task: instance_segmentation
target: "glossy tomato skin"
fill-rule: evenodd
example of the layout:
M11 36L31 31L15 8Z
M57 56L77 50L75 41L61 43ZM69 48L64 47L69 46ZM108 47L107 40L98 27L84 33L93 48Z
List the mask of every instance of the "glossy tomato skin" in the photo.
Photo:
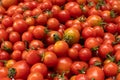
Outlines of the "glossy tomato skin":
M16 19L18 20L14 21L13 26L14 31L16 31L20 33L22 33L28 29L28 26L26 22L22 19Z
M22 52L19 50L14 50L11 55L11 58L17 61L22 59Z
M86 62L82 61L74 61L71 66L71 72L74 74L85 73L88 67L88 64Z
M19 2L16 0L10 1L12 0L5 1L7 0L3 0L1 1L2 5L6 8L9 8L10 6L15 5Z
M87 61L85 62L89 61L92 56L92 53L90 49L86 48L82 48L79 52L79 59L83 61Z
M72 60L68 57L60 57L59 59L58 57L58 62L55 68L56 72L60 73L61 75L64 71L66 73L64 74L69 74L70 72L70 68L72 64Z
M89 68L88 67L86 74L87 75L89 79L102 80L104 80L105 76L103 70L101 68L94 66ZM95 75L94 76L94 74L95 74Z
M16 78L26 79L30 71L30 68L26 61L22 60L21 60L17 62L11 67L14 68L16 71L15 79Z
M118 68L117 64L115 63L112 62L105 64L103 68L104 72L106 76L113 76L117 74Z
M8 68L4 67L0 67L0 78L7 77L8 73Z
M26 62L31 65L35 64L36 63L40 62L40 56L38 54L37 50L29 50L27 55L26 56Z
M68 55L68 51L69 47L67 43L67 42L61 40L59 41L58 41L54 44L53 49L53 50L57 56L64 56Z
M98 52L99 50L99 56L100 54L101 58L106 58L107 55L111 53L114 54L114 50L112 46L113 45L107 44L103 44L101 45L100 46Z
M43 75L41 73L37 72L33 72L29 74L27 80L38 80L41 79L39 80L44 80Z
M58 14L58 18L60 21L60 22L64 23L70 19L70 15L68 11L66 10L61 10Z
M7 40L8 38L8 34L4 29L0 29L0 42L3 40Z
M43 63L48 67L55 67L57 65L58 61L58 59L55 53L51 51L47 51L42 55L44 55L43 59Z
M18 32L14 31L10 33L9 34L9 40L13 43L18 42L16 41L20 41L20 34Z
M96 37L96 33L93 27L87 26L89 27L85 27L82 31L82 36L85 40L86 39L90 37Z
M31 74L33 72L37 72L41 73L44 77L47 75L48 71L47 66L45 64L41 63L37 63L33 65L30 70Z
M88 75L83 74L80 74L76 75L76 76L75 80L88 80L90 79L86 76Z
M86 39L84 45L85 47L89 49L96 48L99 46L99 43L95 37L90 37Z

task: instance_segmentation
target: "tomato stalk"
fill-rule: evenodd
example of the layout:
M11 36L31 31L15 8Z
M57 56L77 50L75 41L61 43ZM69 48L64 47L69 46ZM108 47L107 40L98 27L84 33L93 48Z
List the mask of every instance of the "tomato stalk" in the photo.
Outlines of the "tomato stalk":
M86 68L84 66L80 71L79 69L79 73L84 74L85 74Z
M100 62L96 61L94 65L97 66L101 66L103 64Z
M8 72L8 77L12 79L13 79L16 74L16 70L14 68L10 68Z
M115 61L115 57L110 55L111 52L109 53L105 56L113 62Z
M116 14L114 10L111 10L110 13L111 18L115 18L117 16L117 12Z
M60 40L60 36L59 38L58 34L54 34L54 36L53 34L55 42Z
M101 6L105 5L106 4L104 0L99 0L97 4L96 5L96 9L99 10Z

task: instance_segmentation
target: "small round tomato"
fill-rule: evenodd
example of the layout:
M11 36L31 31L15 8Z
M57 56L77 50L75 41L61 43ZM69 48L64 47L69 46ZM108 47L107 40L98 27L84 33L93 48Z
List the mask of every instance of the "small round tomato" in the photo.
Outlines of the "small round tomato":
M25 31L22 35L22 41L27 41L29 44L33 39L33 34L31 32L27 31L26 33Z
M112 46L113 45L107 44L101 44L98 50L99 53L98 53L101 57L102 58L106 58L108 56L106 55L114 54L114 50Z
M82 48L79 52L79 59L83 61L89 61L92 56L92 53L90 49L86 48Z
M27 80L44 80L43 75L41 73L37 72L33 72L29 74Z
M88 27L90 26L83 28L82 32L82 36L85 40L86 39L90 37L96 37L96 32L93 27Z
M43 55L43 63L48 67L53 67L57 65L58 59L55 53L51 51L46 51Z
M12 26L13 22L13 19L12 18L7 16L8 17L4 17L2 20L2 24L6 27L5 28Z
M44 45L42 41L35 39L34 39L30 42L29 47L31 49L35 49L44 48Z
M97 38L98 37L103 37L104 35L104 29L100 26L94 26L94 30L95 30Z
M9 33L9 40L13 43L18 42L16 41L20 41L20 34L18 32L12 31L14 32Z
M86 62L82 61L74 61L71 66L71 72L74 74L85 73L88 67L88 64Z
M103 70L106 76L115 76L116 75L118 71L118 67L116 63L110 62L108 63L103 66Z
M16 31L20 33L22 33L28 29L28 24L24 21L26 20L20 19L18 19L14 21L13 26L14 31Z
M25 19L26 23L30 26L33 26L35 23L35 19L32 17L28 17Z
M37 24L41 25L45 25L47 21L47 16L44 14L39 14L36 19Z
M79 59L78 54L79 56L78 50L74 48L70 48L68 51L68 56L73 60L78 60Z
M16 0L11 0L13 1L9 0L5 1L7 0L1 0L2 5L6 8L8 8L13 5L15 5L19 2Z
M48 71L47 66L45 64L41 63L37 63L33 65L32 66L30 70L31 74L33 72L37 72L41 73L44 77L47 75Z
M68 57L60 57L59 59L58 57L58 62L55 68L55 71L61 74L64 72L65 74L69 74L70 73L70 69L72 64L72 60Z
M76 75L76 76L75 80L88 80L90 79L86 76L88 75L83 74L80 74Z
M90 37L86 39L84 45L86 48L91 49L97 49L98 45L99 47L99 42L97 41L95 37Z
M93 66L88 68L86 73L87 77L91 80L91 79L100 80L104 80L105 77L104 72L102 69L96 66Z
M0 42L4 40L7 40L8 38L8 34L4 29L0 29Z
M10 68L16 63L16 61L12 59L9 60L5 63L5 67Z
M57 41L62 39L62 36L60 32L56 31L49 31L46 36L46 41L48 45L53 44Z
M22 52L19 50L14 50L11 54L11 58L17 61L21 60L22 58Z
M70 15L68 11L66 10L61 10L60 12L59 10L58 16L58 20L63 23L67 22L70 18Z
M9 60L10 58L10 54L7 52L3 50L1 50L0 53L0 60Z
M69 44L71 45L75 43L78 43L80 39L80 35L79 31L75 28L67 28L64 32L63 36L63 40L64 40Z
M106 25L105 28L106 31L113 34L116 33L117 29L117 25L113 23L110 23Z
M32 35L33 33L33 36L37 39L42 39L45 35L47 32L46 33L46 28L43 26L36 26L33 30Z
M30 68L26 61L22 60L21 60L17 62L12 66L13 67L9 69L15 69L15 74L14 74L10 77L15 77L15 80L17 78L26 79L30 71ZM14 75L16 76L13 76Z
M0 78L7 77L8 75L8 68L4 67L0 67Z
M87 18L87 22L92 26L95 26L100 25L101 21L102 23L102 18L100 16L96 15L92 15Z
M18 50L22 51L26 49L25 43L22 41L18 41L14 43L13 46L13 50Z
M40 56L38 54L37 50L29 50L27 56L26 54L26 58L25 59L28 64L32 65L36 63L40 62Z
M92 57L89 61L89 65L101 66L100 65L102 64L102 61L100 57Z
M68 53L69 46L68 46L67 42L66 42L62 40L61 40L59 42L58 40L55 44L54 43L53 50L57 56L66 56Z
M12 50L13 45L12 44L10 41L3 41L1 44L1 49L7 51L7 52L11 52Z
M49 18L47 22L47 25L48 29L54 30L58 30L60 24L58 20L55 18Z

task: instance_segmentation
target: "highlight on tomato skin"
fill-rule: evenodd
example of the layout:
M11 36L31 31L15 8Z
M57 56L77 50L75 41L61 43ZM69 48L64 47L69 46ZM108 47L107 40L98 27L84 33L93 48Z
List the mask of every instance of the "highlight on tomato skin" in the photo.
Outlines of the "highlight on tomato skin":
M89 80L119 80L120 78L120 38L120 0L0 0L0 80L82 80L80 79Z

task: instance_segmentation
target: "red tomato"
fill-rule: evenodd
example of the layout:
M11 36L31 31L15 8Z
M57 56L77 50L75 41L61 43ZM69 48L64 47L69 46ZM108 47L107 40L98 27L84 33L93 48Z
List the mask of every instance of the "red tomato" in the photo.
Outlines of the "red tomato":
M20 34L18 32L12 31L14 32L9 33L9 40L13 43L18 42L16 41L20 41Z
M4 40L7 40L8 38L8 34L4 29L0 29L0 42Z
M96 36L96 32L93 27L88 27L90 26L86 27L82 30L82 37L86 39L87 38L91 37L95 37Z
M19 50L14 50L11 55L11 58L17 61L22 59L22 52Z
M108 55L114 54L114 50L112 46L113 45L107 44L101 44L98 50L99 51L99 55L103 58L106 58L108 54L110 54Z
M74 61L71 66L71 70L73 74L85 73L88 67L88 64L86 62L82 61Z
M42 39L45 35L47 32L46 33L46 28L43 26L36 26L33 30L32 35L33 33L33 36L37 39Z
M15 42L13 46L13 50L18 50L22 51L26 49L25 43L22 41L18 41L16 42Z
M86 39L84 45L86 48L90 49L94 49L95 48L96 50L99 45L99 42L97 41L95 37L90 37Z
M69 46L68 46L67 42L60 40L61 41L58 41L54 44L53 49L53 50L57 56L66 56L68 53Z
M43 55L43 63L48 67L53 67L57 65L58 61L58 59L55 53L51 51L46 51Z
M4 67L0 67L0 78L7 77L8 75L8 68Z
M46 65L42 63L37 63L33 65L32 66L30 70L31 74L33 72L37 72L41 73L44 77L47 75L48 71L48 69Z
M34 40L31 41L29 45L30 50L31 49L35 49L44 48L44 45L42 41L34 39Z
M43 75L41 73L37 72L33 72L29 74L27 80L44 80Z
M104 80L105 76L103 70L101 68L94 66L89 68L88 67L86 74L87 75L89 79L102 80Z
M26 33L25 31L22 35L22 41L27 41L29 44L33 39L33 34L31 32L27 31Z
M14 21L13 26L14 31L16 31L20 33L22 33L28 29L28 24L22 19L18 19Z
M17 62L11 67L14 68L16 72L15 77L16 78L26 79L30 71L30 68L26 61L22 60L21 60Z
M88 75L83 74L80 74L76 75L76 76L75 80L88 80L90 79L86 76Z
M103 66L103 70L106 76L115 76L116 75L118 71L118 67L116 63L110 62L108 63Z
M40 62L40 56L38 54L37 50L29 50L27 56L26 54L26 58L25 58L27 63L31 65L35 64L36 63Z
M72 64L72 60L68 57L60 57L62 58L58 58L58 62L55 68L56 72L60 73L61 74L64 72L66 74L70 73L70 69Z
M2 5L6 8L8 8L13 5L15 5L19 2L16 0L11 0L13 1L9 0L5 1L7 0L1 0Z
M2 23L6 28L12 26L13 22L13 19L12 18L7 16L8 17L4 17L2 20Z
M90 49L86 48L82 48L79 52L79 59L83 61L89 61L92 56L92 53Z
M47 22L47 25L48 29L53 30L58 30L59 28L60 23L59 22L56 18L49 18Z

